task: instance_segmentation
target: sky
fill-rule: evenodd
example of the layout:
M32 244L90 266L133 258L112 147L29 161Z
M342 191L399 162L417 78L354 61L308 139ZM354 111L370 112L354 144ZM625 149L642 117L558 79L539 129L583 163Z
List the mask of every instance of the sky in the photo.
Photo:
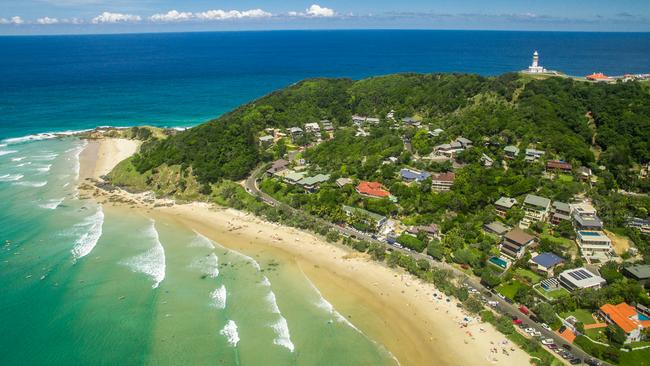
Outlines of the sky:
M186 31L211 31L302 29L464 29L572 31L650 32L650 0L400 0L307 0L245 0L233 1L211 0L0 0L0 35L163 32Z

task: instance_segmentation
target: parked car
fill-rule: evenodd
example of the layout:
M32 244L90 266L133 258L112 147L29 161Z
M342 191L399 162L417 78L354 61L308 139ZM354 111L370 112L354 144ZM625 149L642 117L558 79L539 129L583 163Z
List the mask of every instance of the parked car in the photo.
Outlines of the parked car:
M530 313L529 309L525 306L524 305L520 305L518 309L524 314L527 315Z
M572 349L570 345L566 344L562 345L562 347L568 351L571 351Z
M549 326L545 323L542 323L541 325L543 328L547 330L551 330Z
M592 366L601 366L602 364L599 360L593 359L587 359L584 361L587 365Z
M525 331L527 333L531 333L535 332L535 329L528 327L530 328L526 328Z
M577 365L581 363L582 361L582 360L578 358L574 358L569 361L572 365Z
M550 338L546 338L548 339L541 340L542 344L546 345L550 345L550 344L554 343L554 340Z
M522 324L523 323L521 319L513 319L513 324L518 325Z

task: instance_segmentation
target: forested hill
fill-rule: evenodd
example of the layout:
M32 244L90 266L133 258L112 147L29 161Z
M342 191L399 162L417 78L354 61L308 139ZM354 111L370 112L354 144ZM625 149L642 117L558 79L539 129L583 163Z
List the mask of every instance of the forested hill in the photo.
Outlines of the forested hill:
M531 145L567 160L588 166L605 165L620 184L626 182L631 168L650 161L650 95L648 85L640 82L597 84L556 77L538 80L520 74L507 74L497 77L457 74L398 74L355 81L348 79L309 79L272 93L213 120L164 140L147 143L133 161L136 169L142 173L164 164L191 167L200 183L209 183L225 179L242 179L258 162L274 158L269 152L263 152L258 146L257 139L265 128L303 127L305 123L329 119L337 127L351 126L351 116L355 114L384 119L389 111L394 110L396 119L413 115L432 129L440 126L448 136L462 135L474 141L495 140L508 144L519 143L519 147Z

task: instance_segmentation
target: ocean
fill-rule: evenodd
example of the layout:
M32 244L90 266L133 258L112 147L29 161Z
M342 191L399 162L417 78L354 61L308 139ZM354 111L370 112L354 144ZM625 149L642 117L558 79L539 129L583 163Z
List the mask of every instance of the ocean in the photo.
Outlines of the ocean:
M391 354L338 312L298 268L268 253L240 253L183 227L126 210L119 211L78 197L79 156L86 143L74 137L52 138L47 132L79 130L103 125L124 126L145 124L184 127L205 121L264 94L307 77L363 77L399 72L465 72L494 75L527 67L534 49L540 50L542 66L581 76L598 70L610 74L650 72L650 34L426 31L303 31L28 37L0 37L4 57L0 58L0 289L0 365L180 365L396 365Z

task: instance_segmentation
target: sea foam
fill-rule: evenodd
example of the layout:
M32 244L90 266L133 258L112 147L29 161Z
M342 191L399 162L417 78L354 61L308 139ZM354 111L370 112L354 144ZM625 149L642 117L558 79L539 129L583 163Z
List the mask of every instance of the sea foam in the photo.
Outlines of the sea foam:
M65 198L56 198L54 199L50 199L45 202L46 203L39 204L39 207L46 209L54 210L55 209L63 202Z
M153 246L147 251L124 262L123 263L131 268L134 272L144 273L150 277L155 281L151 288L157 288L164 279L166 272L165 251L159 239L159 235L155 227L155 221L151 219L149 228L147 229L146 236L153 242Z
M0 156L2 156L15 153L18 151L16 150L0 150Z
M219 288L215 289L211 294L212 304L215 308L220 309L225 309L226 306L227 292L225 285L222 284Z
M195 247L213 249L215 248L214 243L208 238L201 234L197 232L195 232L196 235L194 239L190 242L189 246L191 247Z
M292 342L290 337L290 333L287 321L284 317L280 316L276 323L272 324L272 327L275 332L277 337L274 339L273 343L280 346L287 348L290 352L294 352L295 348L294 344Z
M57 132L47 132L29 135L13 138L9 138L2 141L3 144L18 144L26 142L44 140L73 135L84 132L91 131L87 129L85 130L72 130Z
M84 257L92 251L101 237L103 229L104 217L102 206L98 206L97 212L93 215L84 220L85 221L77 226L87 227L87 231L80 236L75 242L75 244L71 252L75 261ZM55 209L63 199L54 207Z
M191 263L190 267L198 269L204 274L212 278L218 277L219 273L219 268L218 257L212 252L209 256L203 257L198 258Z
M280 310L278 306L276 297L274 292L270 291L265 298L265 299L269 305L270 311L275 314L281 314Z
M19 181L12 184L15 185L29 187L34 187L36 188L45 186L49 182L45 181Z
M229 345L232 347L236 347L238 344L240 340L238 332L238 328L236 324L233 320L229 320L224 327L220 332L220 334L226 337Z
M52 166L52 164L41 164L43 165L38 165L40 166L36 168L36 171L44 173L49 172Z
M17 181L23 178L25 176L21 174L3 174L5 175L0 175L0 182L12 182Z

